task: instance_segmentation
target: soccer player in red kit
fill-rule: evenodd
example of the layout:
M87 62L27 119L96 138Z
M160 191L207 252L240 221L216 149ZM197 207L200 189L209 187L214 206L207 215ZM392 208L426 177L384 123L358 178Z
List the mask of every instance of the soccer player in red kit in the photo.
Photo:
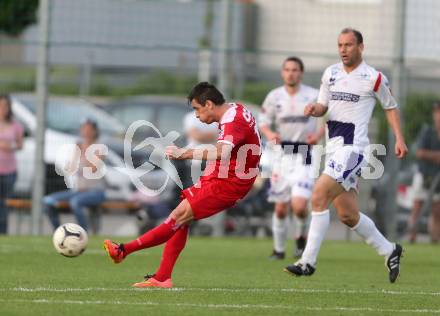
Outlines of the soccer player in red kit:
M136 251L166 243L163 252L161 263L155 274L146 276L144 281L132 285L139 288L150 287L172 288L171 276L173 268L180 253L185 246L188 234L188 228L191 221L209 217L231 207L249 192L258 174L258 166L261 154L261 147L260 138L254 117L243 105L235 103L226 103L222 94L215 86L206 82L202 82L196 85L189 94L188 99L196 113L197 118L206 123L218 122L220 131L216 146L206 147L199 149L186 149L170 146L166 148L166 154L169 159L197 159L208 160L207 168L197 184L182 191L182 201L164 222L133 241L123 244L118 244L108 240L104 240L104 246L114 263L121 263L126 256Z

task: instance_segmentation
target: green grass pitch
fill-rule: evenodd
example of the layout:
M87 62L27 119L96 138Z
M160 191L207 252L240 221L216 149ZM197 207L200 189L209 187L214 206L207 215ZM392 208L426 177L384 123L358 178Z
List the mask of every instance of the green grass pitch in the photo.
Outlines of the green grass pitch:
M142 290L129 288L131 283L141 280L144 274L155 271L160 259L162 247L136 253L119 265L112 264L101 246L103 238L92 237L86 252L78 258L70 259L55 253L49 237L0 237L0 315L138 315L372 315L423 315L440 314L440 248L432 245L406 245L400 280L395 284L389 284L383 259L365 244L352 242L324 242L317 271L314 276L306 278L295 278L281 271L283 267L291 262L292 258L279 262L271 262L266 258L271 249L271 240L191 238L176 267L173 278L175 288L171 290Z

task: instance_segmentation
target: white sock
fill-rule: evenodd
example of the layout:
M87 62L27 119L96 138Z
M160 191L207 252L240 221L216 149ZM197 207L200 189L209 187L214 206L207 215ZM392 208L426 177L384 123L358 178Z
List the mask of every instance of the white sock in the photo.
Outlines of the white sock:
M315 266L320 248L323 240L328 229L330 222L330 214L328 209L322 212L311 212L311 219L307 243L304 252L300 261Z
M375 248L378 254L384 256L389 256L394 249L394 245L385 238L379 231L372 220L367 216L360 212L360 220L355 226L351 228L354 231L359 235L365 240L367 244Z
M274 245L274 250L277 252L284 252L285 250L285 244L287 236L289 220L288 222L288 216L282 219L278 218L278 217L275 212L273 213L272 224L273 237Z
M306 237L305 236L307 235L308 227L308 216L304 218L301 218L297 216L295 216L295 239L297 239L302 236Z

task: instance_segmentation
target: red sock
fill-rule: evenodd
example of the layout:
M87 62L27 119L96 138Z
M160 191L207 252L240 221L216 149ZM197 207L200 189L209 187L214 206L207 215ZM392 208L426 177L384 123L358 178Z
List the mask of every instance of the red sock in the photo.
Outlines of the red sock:
M131 253L139 250L156 246L161 244L167 241L175 234L179 227L176 223L174 219L168 218L165 222L147 232L143 235L132 241L124 244L124 248L125 256Z
M163 253L161 262L159 267L155 275L155 279L162 282L170 278L176 261L179 255L184 248L187 240L188 234L188 230L189 226L186 225L179 228L172 238L166 243Z

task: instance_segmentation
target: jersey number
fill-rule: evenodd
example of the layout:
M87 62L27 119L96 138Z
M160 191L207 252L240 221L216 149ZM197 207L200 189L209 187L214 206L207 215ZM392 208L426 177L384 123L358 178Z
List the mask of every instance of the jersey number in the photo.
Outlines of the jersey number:
M247 123L251 123L252 119L252 114L245 108L243 108L243 117ZM257 125L254 121L253 123L254 127L254 131L258 138L259 143L260 147L260 153L258 154L261 154L261 140Z
M246 122L250 123L252 118L252 116L250 112L246 109L244 107L243 112L243 116Z

